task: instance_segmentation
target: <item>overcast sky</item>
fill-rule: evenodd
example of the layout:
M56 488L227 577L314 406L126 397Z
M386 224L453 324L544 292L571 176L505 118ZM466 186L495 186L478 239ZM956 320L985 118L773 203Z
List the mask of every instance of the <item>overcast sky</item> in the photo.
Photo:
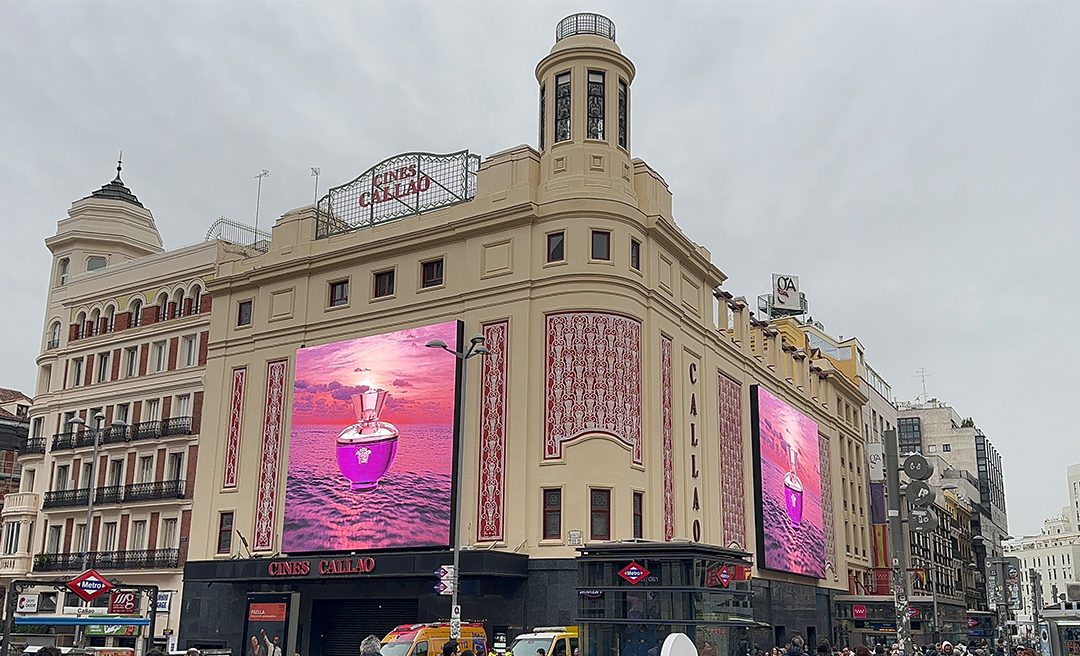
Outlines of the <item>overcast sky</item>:
M928 369L927 390L976 420L1003 454L1012 533L1031 532L1066 503L1065 467L1080 460L1076 419L1080 300L1073 288L1080 276L1080 3L534 3L123 3L0 2L0 191L5 245L0 384L32 391L50 257L43 243L72 202L112 179L117 149L124 148L124 180L153 213L168 248L198 242L219 215L251 223L259 169L272 171L263 187L262 224L313 198L309 166L322 166L322 185L343 183L390 154L412 150L493 152L522 143L535 144L537 93L533 70L552 45L556 21L572 11L598 10L615 20L619 46L635 63L632 151L663 174L674 194L675 219L687 234L708 247L735 295L766 293L773 270L800 275L814 317L833 334L859 337L872 364L891 382L900 400L921 393L915 370Z

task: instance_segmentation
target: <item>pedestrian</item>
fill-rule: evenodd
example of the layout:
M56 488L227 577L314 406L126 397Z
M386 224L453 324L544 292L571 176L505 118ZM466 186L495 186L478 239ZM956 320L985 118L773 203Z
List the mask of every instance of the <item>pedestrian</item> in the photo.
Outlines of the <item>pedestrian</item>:
M379 656L381 649L381 641L378 636L373 635L369 635L361 641L359 649L360 656Z
M819 642L817 646L816 653L820 656L828 656L832 653L832 649L830 644L828 640L823 637Z
M871 656L871 652L870 652L869 648L862 644L861 644L856 647L855 656Z
M201 652L197 648L191 647L193 648L189 648L186 652L186 656L201 656ZM280 656L280 654L277 655Z
M49 645L43 647L37 652L38 656L61 656L61 651L57 647Z
M458 644L456 640L452 639L443 644L442 650L442 656L455 656L458 651Z

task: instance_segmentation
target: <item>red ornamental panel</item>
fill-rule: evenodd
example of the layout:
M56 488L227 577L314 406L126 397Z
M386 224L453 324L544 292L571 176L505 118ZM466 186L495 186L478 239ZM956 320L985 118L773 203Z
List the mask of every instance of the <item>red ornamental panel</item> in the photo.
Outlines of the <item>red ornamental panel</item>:
M836 578L835 539L834 535L833 512L833 498L831 486L829 440L826 435L819 435L820 464L823 518L825 541L826 570L831 568Z
M718 374L718 396L721 467L721 500L723 523L723 542L727 547L746 548L744 488L744 448L742 436L742 385L723 374Z
M672 342L670 338L661 337L661 388L662 410L663 474L664 540L669 541L674 538L675 528L673 430L672 385Z
M618 315L586 312L553 314L547 317L546 348L545 459L561 459L564 444L588 433L604 433L612 436L631 447L633 463L642 463L641 432L641 330L639 321Z
M236 488L238 477L238 465L242 424L242 420L247 368L233 369L232 390L230 404L230 414L225 453L225 465L222 488Z
M481 379L478 528L478 540L483 541L497 541L503 539L505 500L505 457L506 435L508 343L508 320L483 326L483 331L490 354L482 359Z
M287 366L287 360L268 362L262 445L259 467L253 550L272 550L275 528L279 480L280 476L283 427L283 415Z

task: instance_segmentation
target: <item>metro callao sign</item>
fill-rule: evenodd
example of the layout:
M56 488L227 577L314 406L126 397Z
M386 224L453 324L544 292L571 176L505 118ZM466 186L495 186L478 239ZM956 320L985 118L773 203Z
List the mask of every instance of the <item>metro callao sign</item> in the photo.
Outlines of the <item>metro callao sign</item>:
M87 570L67 583L67 588L83 600L89 602L106 593L113 589L114 586L103 576L94 570Z

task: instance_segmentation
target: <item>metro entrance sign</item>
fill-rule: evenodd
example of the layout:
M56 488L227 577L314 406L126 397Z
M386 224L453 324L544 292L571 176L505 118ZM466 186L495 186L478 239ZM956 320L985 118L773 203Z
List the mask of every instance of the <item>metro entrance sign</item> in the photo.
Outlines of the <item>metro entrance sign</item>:
M106 593L113 589L114 586L102 575L91 569L84 572L67 583L66 587L83 600L89 602Z

